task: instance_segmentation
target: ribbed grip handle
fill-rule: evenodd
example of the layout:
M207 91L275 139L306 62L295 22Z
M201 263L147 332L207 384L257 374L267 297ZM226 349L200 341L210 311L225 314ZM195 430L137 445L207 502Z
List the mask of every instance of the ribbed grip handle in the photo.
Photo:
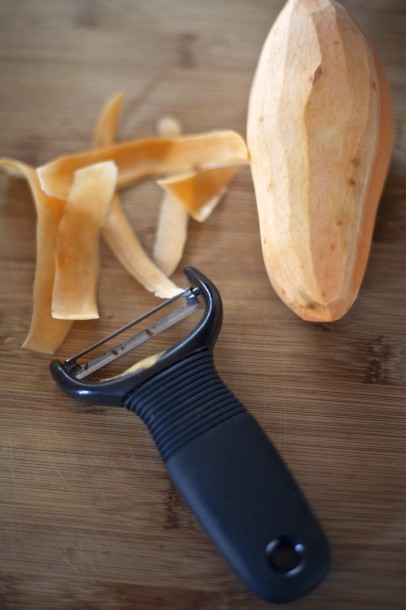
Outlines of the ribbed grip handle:
M193 354L168 369L140 387L129 393L124 402L126 407L137 414L149 428L164 461L186 444L213 427L245 410L243 406L222 381L214 367L212 351L204 349Z
M329 568L329 546L324 534L303 495L277 451L254 417L250 415L222 381L215 369L211 352L203 350L195 352L128 394L124 404L142 418L152 433L174 483L215 544L248 587L261 598L276 603L285 603L303 596L320 583Z

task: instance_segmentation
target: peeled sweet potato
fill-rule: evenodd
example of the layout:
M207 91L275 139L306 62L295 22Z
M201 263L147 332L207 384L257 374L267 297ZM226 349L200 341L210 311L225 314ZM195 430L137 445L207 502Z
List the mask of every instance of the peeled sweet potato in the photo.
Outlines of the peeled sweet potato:
M279 297L302 319L314 321L331 321L341 318L349 309L357 297L367 264L376 214L391 156L393 123L390 93L382 67L372 46L358 25L341 5L331 0L289 0L274 24L263 47L252 86L248 112L247 138L258 210L263 257L270 280Z

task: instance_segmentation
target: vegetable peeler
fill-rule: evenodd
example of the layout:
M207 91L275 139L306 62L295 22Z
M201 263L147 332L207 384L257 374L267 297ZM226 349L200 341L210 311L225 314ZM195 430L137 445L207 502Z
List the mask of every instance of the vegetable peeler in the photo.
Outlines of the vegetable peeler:
M249 589L260 598L272 603L287 603L306 595L322 581L329 569L330 555L328 541L316 517L281 457L260 425L222 381L216 370L213 357L213 349L221 328L223 307L219 292L211 281L194 268L186 268L185 273L191 287L64 362L55 359L50 366L53 377L61 388L73 397L87 403L110 406L124 406L142 419L152 435L173 482L194 514L216 546ZM93 379L98 372L115 359L192 314L198 315L198 320L185 336L163 352L143 359L123 372L103 379ZM133 333L128 339L89 359L89 354L99 349L125 331ZM134 334L131 329L142 322L150 325ZM145 321L154 314L162 316L152 324ZM170 305L176 308L163 315L161 310Z

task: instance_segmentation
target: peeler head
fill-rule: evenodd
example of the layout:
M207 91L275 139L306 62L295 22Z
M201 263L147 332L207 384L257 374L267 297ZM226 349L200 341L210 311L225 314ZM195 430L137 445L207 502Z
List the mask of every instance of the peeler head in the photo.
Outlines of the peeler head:
M110 406L121 406L128 392L139 386L160 372L185 358L194 352L206 349L212 350L219 334L222 322L222 303L219 291L211 281L196 269L189 267L183 271L190 282L190 287L179 295L165 302L72 357L64 361L53 360L50 365L51 372L58 385L71 396L86 403ZM96 381L87 379L93 371L101 369L108 363L177 322L199 307L202 309L202 314L194 328L172 346L163 352L138 362L119 375ZM132 336L124 342L98 356L83 363L79 361L101 346L169 305L173 305L177 300L181 303L180 307L162 318L159 322Z

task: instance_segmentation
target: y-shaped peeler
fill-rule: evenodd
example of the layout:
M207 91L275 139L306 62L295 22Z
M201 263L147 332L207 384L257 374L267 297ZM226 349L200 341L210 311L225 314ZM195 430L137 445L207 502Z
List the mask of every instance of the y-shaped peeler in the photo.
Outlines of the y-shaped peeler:
M327 539L309 505L279 454L257 421L243 406L222 381L215 368L212 351L220 331L222 320L222 304L220 295L213 283L195 269L187 268L185 273L191 284L190 288L63 363L55 359L50 366L53 377L68 394L87 403L110 406L123 406L140 416L150 430L173 482L209 536L243 581L260 598L273 603L290 602L307 594L323 580L329 568L330 554ZM196 325L182 340L160 354L147 358L118 375L97 381L89 380L95 372L121 355L189 315L199 307L203 311ZM113 338L175 301L179 301L181 306L113 348L83 363L83 357Z

